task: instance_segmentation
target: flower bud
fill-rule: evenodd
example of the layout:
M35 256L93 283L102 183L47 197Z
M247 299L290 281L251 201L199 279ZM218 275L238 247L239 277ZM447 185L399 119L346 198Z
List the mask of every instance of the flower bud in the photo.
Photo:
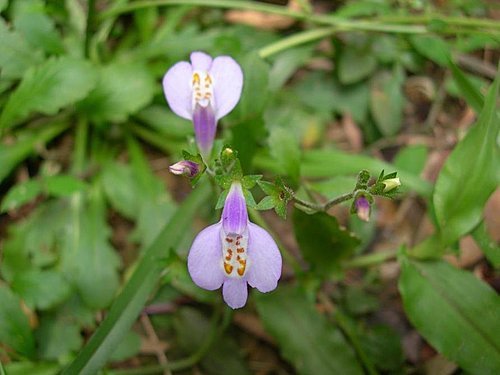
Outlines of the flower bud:
M192 161L188 160L182 160L170 166L169 167L170 172L175 175L179 175L186 176L192 178L198 174L199 170L199 165L196 163Z
M383 192L386 193L395 189L401 186L400 179L397 177L393 178L381 181L384 185L384 187Z
M358 217L362 220L368 222L369 220L371 208L370 204L368 200L365 196L359 196L355 201L354 206L354 210Z

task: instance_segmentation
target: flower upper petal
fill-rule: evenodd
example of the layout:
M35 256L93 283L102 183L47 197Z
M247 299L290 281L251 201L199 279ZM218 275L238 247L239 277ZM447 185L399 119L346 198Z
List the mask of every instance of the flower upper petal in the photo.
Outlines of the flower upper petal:
M204 72L208 72L211 66L213 60L211 56L201 51L191 52L190 58L192 65L193 70L203 71Z
M192 244L188 257L188 270L194 283L200 287L209 290L214 290L219 288L222 284L224 280L224 276L222 268L222 248L220 236L222 225L221 221L206 228L199 233Z
M243 84L243 74L240 66L235 60L228 56L221 56L214 59L211 66L210 73L214 80L214 90L216 114L216 118L219 119L226 115L235 107L239 100L241 95Z
M223 297L225 302L233 309L241 308L245 305L247 300L248 294L247 282L243 279L229 278L224 281L223 288Z
M282 258L278 248L275 242L268 232L259 226L249 222L248 227L249 234L248 251L249 267L246 276L248 283L262 292L268 292L275 289L278 281L281 275L282 263Z
M245 198L243 192L241 184L238 182L233 182L226 198L222 214L223 228L225 233L227 234L231 233L242 234L246 231L248 220L248 215Z
M190 84L192 76L192 66L187 62L182 61L176 64L168 70L163 79L163 87L165 96L168 103L173 112L179 116L189 120L192 120L192 89Z

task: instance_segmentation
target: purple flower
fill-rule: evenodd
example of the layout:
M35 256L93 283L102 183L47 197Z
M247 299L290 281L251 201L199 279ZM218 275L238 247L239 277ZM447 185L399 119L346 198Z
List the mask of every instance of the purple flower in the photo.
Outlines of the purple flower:
M356 199L355 204L355 213L356 211L358 217L362 220L368 222L369 220L371 208L370 204L368 200L365 196L360 196Z
M190 56L191 64L184 61L177 63L168 70L163 79L163 86L166 99L172 111L181 117L193 121L196 140L201 153L205 159L209 158L215 136L217 121L231 111L240 99L243 83L243 74L241 69L234 59L228 56L219 56L214 59L203 52L193 52Z
M199 165L196 163L192 161L188 160L183 160L169 166L169 170L172 174L186 176L191 178L197 175L199 171Z
M262 292L268 292L275 289L281 274L282 260L281 255L276 244L267 231L249 221L246 204L240 182L233 182L226 199L221 221L202 230L195 239L191 247L188 258L188 270L195 284L202 288L209 290L214 290L222 287L224 301L233 309L244 307L248 296L247 283Z

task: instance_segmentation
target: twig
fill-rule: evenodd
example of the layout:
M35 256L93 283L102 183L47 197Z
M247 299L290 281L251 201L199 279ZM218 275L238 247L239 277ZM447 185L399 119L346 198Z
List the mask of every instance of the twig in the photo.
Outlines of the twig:
M161 343L148 316L147 314L141 314L140 319L142 325L149 339L152 341L156 348L154 349L159 363L164 369L163 374L166 375L173 375L168 367L168 359L161 347Z

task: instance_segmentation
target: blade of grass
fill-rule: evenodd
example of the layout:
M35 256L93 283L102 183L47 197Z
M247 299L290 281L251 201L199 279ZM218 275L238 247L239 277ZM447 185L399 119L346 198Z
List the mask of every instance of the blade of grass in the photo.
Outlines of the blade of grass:
M134 273L111 307L107 316L86 345L70 365L62 373L66 375L73 374L95 374L102 368L121 340L135 321L156 284L163 269L164 262L161 260L166 258L171 250L176 247L181 240L183 235L182 228L188 227L200 206L209 196L210 189L208 184L200 184L180 206L175 214L150 247L146 249Z

